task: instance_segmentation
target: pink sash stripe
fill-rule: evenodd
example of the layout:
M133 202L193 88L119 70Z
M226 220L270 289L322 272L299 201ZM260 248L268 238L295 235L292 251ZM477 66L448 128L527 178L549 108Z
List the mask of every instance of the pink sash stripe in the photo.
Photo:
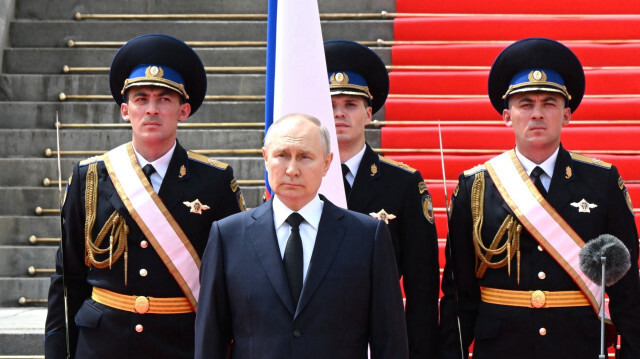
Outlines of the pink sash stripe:
M588 278L579 268L579 254L582 247L585 243L569 225L541 195L525 171L515 154L515 150L510 150L486 162L485 165L494 183L505 201L523 225L539 243L563 268L580 288L588 299L598 315L601 304L602 287Z
M164 205L144 175L138 163L131 143L127 143L108 152L105 157L105 164L112 181L120 197L130 213L178 283L196 311L197 309L197 300L200 288L199 276L200 260L195 250L183 231Z

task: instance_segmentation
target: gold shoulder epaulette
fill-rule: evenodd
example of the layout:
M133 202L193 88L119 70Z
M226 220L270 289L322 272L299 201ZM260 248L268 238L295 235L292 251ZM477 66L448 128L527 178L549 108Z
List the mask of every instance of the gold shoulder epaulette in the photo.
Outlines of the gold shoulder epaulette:
M485 171L486 169L485 165L484 164L480 164L468 170L464 171L464 176L467 177L475 174L481 171Z
M596 158L594 158L580 154L576 153L570 152L570 154L573 160L584 163L589 164L590 164L603 168L610 169L612 165L612 164L606 162Z
M82 160L79 164L79 166L85 166L95 162L103 161L104 159L104 155L97 155L99 156L95 156Z
M393 160L385 157L379 154L379 158L381 162L384 162L390 165L404 170L410 173L415 173L417 170L411 167L404 163Z
M193 160L224 170L228 167L228 164L208 157L191 151L188 151L188 157Z

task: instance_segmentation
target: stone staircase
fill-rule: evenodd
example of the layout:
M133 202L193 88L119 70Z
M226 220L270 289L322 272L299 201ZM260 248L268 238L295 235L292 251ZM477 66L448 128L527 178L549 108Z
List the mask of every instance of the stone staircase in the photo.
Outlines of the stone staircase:
M118 108L109 96L107 69L119 45L108 42L123 42L145 33L165 33L187 41L266 41L266 18L217 20L197 19L74 19L75 14L267 14L267 1L250 1L195 0L178 9L171 0L115 0L106 2L98 0L3 0L0 6L0 47L2 51L0 81L0 209L0 358L40 357L43 352L43 332L49 279L60 234L58 204L57 168L56 150L56 117L64 125L60 132L62 179L68 178L74 164L96 152L103 152L131 139L130 129L123 127ZM228 96L264 96L264 70L237 70L225 72L218 67L265 67L265 45L245 46L194 46L206 67L216 67L208 72L208 99L188 123L203 126L180 128L178 137L182 145L193 150L227 150L207 155L231 164L244 192L247 205L252 208L262 202L264 167L258 151L261 146L263 134L264 102L260 99L236 99ZM330 19L322 22L325 41L340 38L361 41L391 40L393 36L393 20ZM379 13L383 10L394 12L394 0L359 0L348 2L336 0L320 0L320 13ZM379 146L379 130L367 130L368 140L375 146ZM390 64L390 49L380 47L376 49L386 63ZM250 154L232 153L239 149L254 149ZM87 126L93 124L114 124L107 128ZM205 127L213 123L226 123L225 127ZM379 121L384 119L384 111L375 116ZM242 123L259 123L248 127ZM65 64L72 70L62 71ZM92 96L84 99L73 96ZM68 127L80 124L86 127Z

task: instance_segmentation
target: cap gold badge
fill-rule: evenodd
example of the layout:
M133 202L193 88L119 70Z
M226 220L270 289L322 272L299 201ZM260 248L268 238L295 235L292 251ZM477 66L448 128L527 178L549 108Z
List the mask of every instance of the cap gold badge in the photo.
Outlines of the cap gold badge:
M197 199L191 202L187 201L182 202L184 205L190 208L190 213L202 214L202 211L207 210L211 209L210 208L209 206L200 202L199 199Z
M388 213L383 209L376 213L374 212L369 213L370 216L379 220L381 220L388 224L388 221L396 218L396 216L392 214Z

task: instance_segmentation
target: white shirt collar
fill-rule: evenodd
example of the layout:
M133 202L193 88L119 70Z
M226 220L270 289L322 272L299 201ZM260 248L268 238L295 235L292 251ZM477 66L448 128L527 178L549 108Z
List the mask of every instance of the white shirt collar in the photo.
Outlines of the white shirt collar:
M324 204L317 194L313 199L297 212L302 215L306 222L309 223L317 232ZM273 202L274 220L276 229L281 226L293 211L286 206L278 197L277 195L274 195Z
M364 154L366 147L366 143L361 150L356 154L352 157L343 163L349 168L349 174L347 174L346 178L350 185L353 185L358 169Z
M175 150L176 146L176 142L175 141L173 147L166 153L155 161L150 162L143 158L134 147L134 151L140 167L144 167L147 164L152 164L155 169L156 173L160 176L161 180L163 180L166 174L172 156Z
M515 150L516 151L516 155L524 168L527 174L530 175L534 168L538 166L542 168L549 179L553 176L554 169L557 158L559 151L559 146L552 155L540 164L536 164L532 161L527 158L518 151L517 146Z

